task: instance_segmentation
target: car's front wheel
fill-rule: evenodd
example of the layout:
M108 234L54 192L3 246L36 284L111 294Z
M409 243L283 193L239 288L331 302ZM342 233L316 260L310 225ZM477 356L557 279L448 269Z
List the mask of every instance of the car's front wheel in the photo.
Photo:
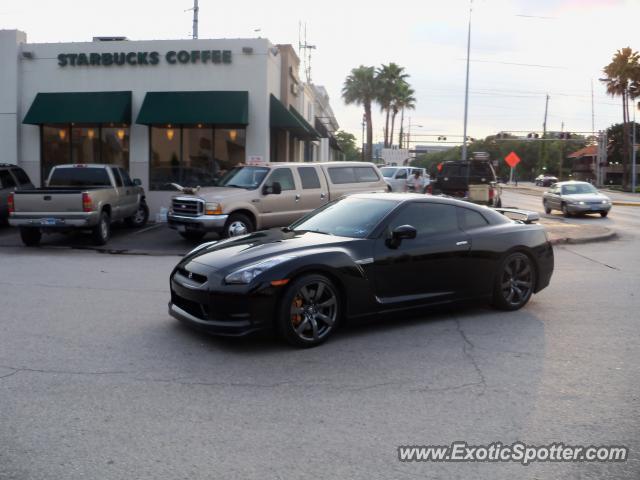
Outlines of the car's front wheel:
M571 217L571 215L570 211L569 211L566 203L563 203L561 207L562 212L565 218Z
M341 312L338 291L334 284L326 276L312 274L303 276L290 283L282 299L276 321L278 331L285 340L292 345L303 348L316 346L326 341L336 328Z
M507 256L501 263L495 280L493 296L493 305L497 308L503 310L517 310L523 307L530 299L534 288L535 272L533 264L531 260L526 254L519 252L514 252Z
M225 238L233 237L250 233L254 231L253 222L246 215L240 214L232 214L227 221L225 225L223 234Z
M608 211L601 211L600 214L602 218L607 217L608 213Z
M130 227L138 228L142 227L147 223L149 216L149 209L145 202L140 202L136 211L134 215L125 219L125 223Z
M546 201L544 201L543 204L544 210L546 214L551 214L552 209L549 207Z

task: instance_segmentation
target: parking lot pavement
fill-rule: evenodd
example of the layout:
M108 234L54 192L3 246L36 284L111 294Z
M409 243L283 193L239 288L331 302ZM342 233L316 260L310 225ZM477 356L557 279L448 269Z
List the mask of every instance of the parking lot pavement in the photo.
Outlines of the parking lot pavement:
M113 225L112 230L112 236L106 246L96 246L92 244L91 236L84 232L74 232L70 234L58 234L58 233L43 235L41 248L48 249L70 248L75 249L86 249L109 253L148 255L183 255L200 242L191 242L180 237L176 231L169 229L166 223L150 224L140 229L127 228L123 225ZM22 247L23 245L17 229L5 226L0 228L0 248L7 247ZM203 241L214 240L218 237L214 234L209 234Z

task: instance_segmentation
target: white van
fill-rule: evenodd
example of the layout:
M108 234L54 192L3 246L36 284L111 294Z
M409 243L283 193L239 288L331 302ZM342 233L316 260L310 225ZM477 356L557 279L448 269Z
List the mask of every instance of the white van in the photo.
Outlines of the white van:
M358 162L285 163L275 162L262 165L244 165L233 168L222 177L217 186L201 188L192 195L181 194L174 197L167 219L169 227L178 231L180 235L189 240L199 240L208 232L215 232L224 237L239 235L262 229L288 225L309 212L345 194L383 192L387 191L387 186L378 168L371 163Z

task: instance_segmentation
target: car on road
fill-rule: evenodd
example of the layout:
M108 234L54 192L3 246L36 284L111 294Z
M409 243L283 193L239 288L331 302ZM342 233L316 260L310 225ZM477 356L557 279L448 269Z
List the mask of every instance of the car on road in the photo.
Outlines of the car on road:
M553 250L542 225L512 220L493 209L450 198L420 195L387 193L351 195L328 204L286 228L268 230L200 245L181 260L170 275L169 314L195 328L219 335L238 336L265 329L274 329L293 346L306 347L318 345L327 339L343 321L395 312L402 319L411 310L427 306L476 299L490 301L497 309L516 310L524 306L531 297L549 284L554 264Z
M430 182L430 177L425 168L401 166L385 166L380 169L382 174L390 192L400 192L414 191L416 193L424 193ZM415 191L414 178L417 171L418 175L419 189Z
M574 215L578 215L594 213L598 213L603 217L607 216L612 206L611 201L609 197L601 193L591 184L587 182L575 181L567 181L563 182L558 182L552 185L549 190L544 193L542 201L545 213L549 214L554 210L560 210L567 217Z
M174 197L168 216L168 226L177 231L184 239L198 242L210 231L225 237L241 235L262 229L288 225L313 210L346 194L365 192L385 192L387 188L380 172L374 164L365 162L337 162L295 163L276 162L250 166L242 165L229 170L220 180L217 186L203 188L189 194L179 194Z
M554 176L542 174L535 178L534 182L536 186L540 186L547 187L557 182L558 182L558 178Z
M37 246L40 242L42 233L65 232L77 230L91 230L95 245L104 245L109 241L112 222L124 220L129 226L140 227L146 224L149 214L144 191L137 179L132 180L126 170L114 165L92 164L57 165L51 170L45 188L37 188L18 190L12 193L9 198L10 225L18 227L23 243L28 246Z
M443 195L465 199L475 203L496 207L502 207L501 195L502 191L490 160L472 160L468 161L447 161L442 163L434 178L426 190L434 195Z
M16 190L35 188L28 176L23 169L13 164L0 164L0 224L5 223L8 219L9 214L8 205L9 195Z

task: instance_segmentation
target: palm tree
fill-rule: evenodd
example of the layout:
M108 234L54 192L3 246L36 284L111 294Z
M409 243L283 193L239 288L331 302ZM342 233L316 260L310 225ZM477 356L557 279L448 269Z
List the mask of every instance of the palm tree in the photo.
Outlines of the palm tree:
M387 65L383 65L378 69L376 79L378 83L378 88L377 101L380 105L381 111L385 112L384 146L389 147L392 142L392 135L389 134L389 122L392 109L392 105L399 85L405 82L409 75L404 72L404 68L392 62Z
M372 161L372 141L373 133L371 109L372 103L376 100L378 92L378 84L376 81L375 68L362 65L352 70L345 80L342 91L342 97L347 105L352 104L361 105L364 107L366 126L366 140L365 157L368 161Z
M415 104L416 100L414 96L415 92L407 82L403 81L398 84L391 105L392 115L391 120L390 143L393 144L393 137L396 115L402 110L402 119L403 121L404 111L406 109L410 110L415 108ZM399 140L399 146L401 146L402 140L402 124L401 124Z
M610 64L604 67L603 71L608 78L600 80L606 83L607 92L612 96L621 96L622 100L623 114L623 155L624 159L623 182L624 187L628 185L629 177L629 156L630 146L629 123L629 113L628 100L636 98L640 95L640 54L634 51L628 46L617 51L614 55Z

